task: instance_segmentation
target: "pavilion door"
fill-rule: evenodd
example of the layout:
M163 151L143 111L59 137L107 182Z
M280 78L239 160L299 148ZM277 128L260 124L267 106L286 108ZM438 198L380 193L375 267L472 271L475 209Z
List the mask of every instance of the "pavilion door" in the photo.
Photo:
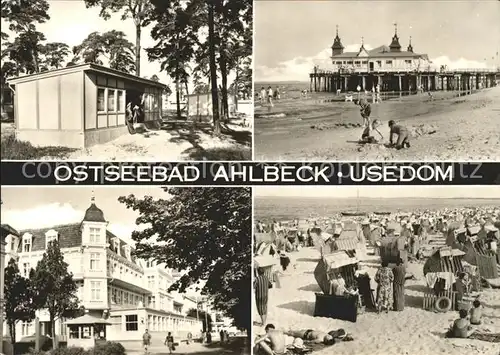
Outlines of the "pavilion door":
M369 68L370 72L373 71L374 71L374 62L369 62Z

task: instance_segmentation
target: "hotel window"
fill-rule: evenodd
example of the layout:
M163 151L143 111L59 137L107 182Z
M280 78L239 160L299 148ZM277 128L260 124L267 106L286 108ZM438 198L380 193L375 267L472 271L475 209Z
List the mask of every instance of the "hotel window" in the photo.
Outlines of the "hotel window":
M12 236L11 235L10 244L10 251L15 251L16 247L16 238Z
M138 329L138 316L136 315L127 315L125 316L126 320L126 331L137 331Z
M382 65L382 61L378 60L377 63L377 64L380 68Z
M97 111L100 112L106 112L106 89L102 88L98 88L97 91Z
M110 112L115 112L116 110L116 90L108 89L107 90L107 100L108 104L107 111Z
M154 309L156 308L155 297L156 296L149 296L148 301L148 307Z
M29 236L25 236L27 237L23 237L23 252L31 252L31 237Z
M112 293L112 298L111 298L113 303L118 304L117 294L117 290L114 288L112 288L111 295Z
M405 63L408 64L412 64L412 60L405 60Z
M33 335L33 326L32 322L24 322L26 321L22 322L22 336L29 336Z
M353 64L353 61L347 61L347 64Z
M386 64L391 65L392 65L393 61L392 63L392 60L386 60Z
M28 278L29 278L29 274L31 269L30 263L23 263L23 277Z
M123 303L124 305L128 305L129 303L129 294L128 292L124 292L124 296Z
M94 301L98 301L101 299L100 294L101 286L101 282L99 281L91 281L91 300Z
M100 269L100 254L96 253L91 253L90 256L90 270L94 271Z
M152 290L153 289L155 288L155 277L153 276L148 276L148 289Z
M123 296L122 298L123 294L123 291L119 290L117 292L117 304L122 304Z
M100 243L100 229L98 228L90 228L89 232L90 238L90 242L93 243Z

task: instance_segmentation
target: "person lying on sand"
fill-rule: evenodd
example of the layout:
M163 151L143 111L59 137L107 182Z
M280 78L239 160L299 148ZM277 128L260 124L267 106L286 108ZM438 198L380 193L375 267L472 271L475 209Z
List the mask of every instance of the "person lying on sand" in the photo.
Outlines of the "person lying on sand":
M397 138L395 146L397 150L404 148L410 148L410 135L408 130L405 126L397 124L396 124L394 120L390 120L388 124L390 129L390 146L394 145L393 140L393 136L397 134Z
M294 343L294 337L286 335L281 330L276 330L274 324L268 324L265 328L266 334L260 337L255 340L254 349L254 354L259 355L282 355L287 354L287 347Z
M475 329L471 327L467 319L468 313L464 308L459 311L459 319L455 320L446 334L446 337L451 338L467 338L474 333Z
M292 330L286 331L284 333L295 338L301 338L304 342L314 344L332 345L336 343L337 340L347 341L352 339L345 331L344 329L333 330L328 333L311 329L305 329L296 331Z

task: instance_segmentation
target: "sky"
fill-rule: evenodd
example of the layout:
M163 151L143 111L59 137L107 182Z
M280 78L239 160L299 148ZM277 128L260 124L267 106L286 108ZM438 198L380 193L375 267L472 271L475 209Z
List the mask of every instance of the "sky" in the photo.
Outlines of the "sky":
M159 187L103 187L99 186L93 187L1 187L1 196L2 200L1 217L2 223L6 223L19 230L48 227L64 224L82 222L86 209L90 206L92 194L94 194L96 205L103 211L105 219L109 222L108 229L116 235L126 241L131 242L131 233L138 228L135 223L138 213L128 209L124 204L118 202L118 197L133 194L138 198L148 195L158 198L168 198L167 194Z
M417 186L362 186L358 187L350 186L341 186L321 187L317 186L311 187L258 187L254 188L254 196L285 197L315 197L350 198L356 198L359 190L359 196L369 198L439 198L496 198L500 199L500 186Z
M402 50L407 48L410 35L415 53L427 54L435 66L446 65L451 69L458 68L476 68L495 67L500 65L496 54L500 49L500 1L482 0L455 1L451 0L431 1L354 1L273 1L268 0L254 2L254 43L255 81L308 81L308 75L315 64L327 69L337 25L339 26L339 34L346 51L358 51L363 37L365 48L369 49L390 44L397 23L398 33Z
M37 25L37 30L45 34L47 42L60 42L65 43L71 48L82 43L85 38L92 32L97 31L102 33L113 30L121 31L125 33L127 39L135 45L135 26L132 19L121 21L121 12L112 14L111 18L107 21L99 17L100 7L86 8L85 4L83 0L48 0L50 6L49 10L50 20L45 23ZM155 42L150 35L153 24L142 29L141 38L141 77L151 77L154 73L159 77L161 82L168 85L174 90L173 81L165 72L160 72L160 62L149 62L145 49L154 46ZM3 31L8 32L8 26L4 26L7 22L1 21ZM231 83L235 75L229 75L229 82ZM194 86L189 85L190 92Z

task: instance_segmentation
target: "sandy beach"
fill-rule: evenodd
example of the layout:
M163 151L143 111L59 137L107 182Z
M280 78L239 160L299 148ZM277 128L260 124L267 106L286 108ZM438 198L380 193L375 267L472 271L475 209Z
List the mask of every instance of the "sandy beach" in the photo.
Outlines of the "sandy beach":
M359 316L356 323L321 317L313 317L315 300L315 292L322 292L314 279L313 271L319 259L319 251L313 248L304 248L291 255L297 265L295 270L291 269L281 280L281 288L274 288L270 290L267 322L273 324L280 329L314 329L324 331L340 328L344 329L356 339L351 342L341 342L313 354L318 355L326 354L347 355L357 354L362 355L432 355L436 354L451 355L476 354L481 355L499 355L499 344L467 339L444 339L444 332L457 316L456 312L436 313L422 309L424 291L426 287L423 275L423 263L409 263L407 270L416 276L417 280L406 281L406 306L404 311L378 315L371 311ZM490 289L484 291L481 296L484 306L484 324L479 328L485 332L500 333L500 290ZM360 266L368 271L372 279L380 262L379 257L369 255L362 261ZM254 335L263 333L262 327L254 325ZM254 320L259 318L254 302Z
M387 121L394 120L407 126L413 135L411 148L399 151L391 148L387 148L382 144L360 146L357 142L362 132L359 108L351 102L343 102L334 93L313 93L307 98L301 98L299 93L290 91L270 109L265 105L255 104L255 156L257 160L273 159L278 160L407 160L471 160L492 161L500 159L500 126L497 121L500 116L500 87L495 87L459 97L457 92L435 92L433 101L427 94L405 96L384 101L380 104L372 104L372 119L378 119L382 121L381 131L387 143L389 136Z

